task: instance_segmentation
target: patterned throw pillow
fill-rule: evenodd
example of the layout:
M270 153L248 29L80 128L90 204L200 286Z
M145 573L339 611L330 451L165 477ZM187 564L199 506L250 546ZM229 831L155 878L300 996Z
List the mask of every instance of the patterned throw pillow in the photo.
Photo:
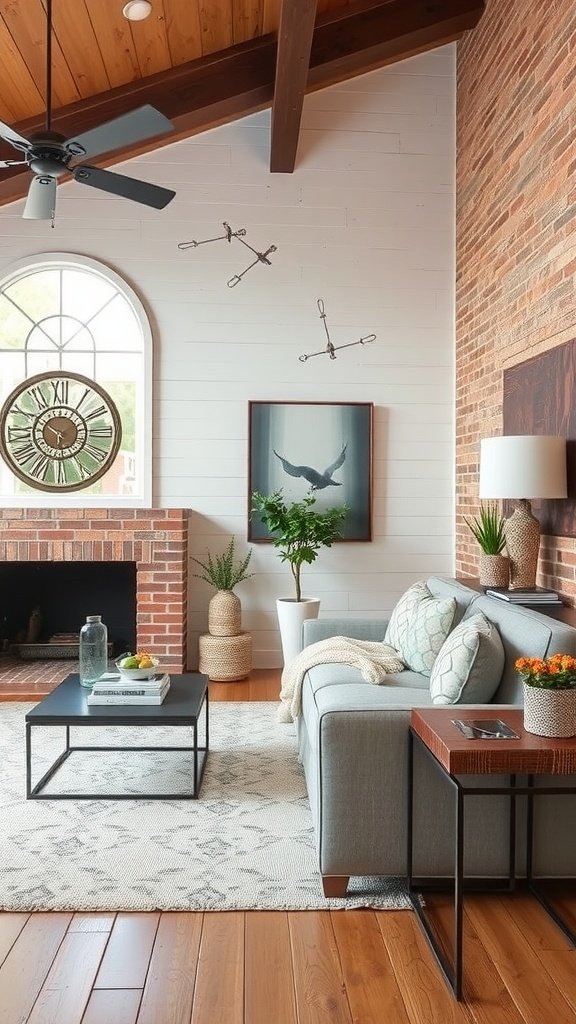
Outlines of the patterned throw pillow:
M418 581L409 588L399 600L392 613L386 632L384 642L396 649L409 669L429 676L437 656L452 626L456 610L456 598L437 598L432 595L424 581Z
M460 703L469 704L490 702L497 689L504 669L505 654L498 630L482 613L476 613L460 623L446 639L435 661L430 678L430 692L433 703L440 705Z

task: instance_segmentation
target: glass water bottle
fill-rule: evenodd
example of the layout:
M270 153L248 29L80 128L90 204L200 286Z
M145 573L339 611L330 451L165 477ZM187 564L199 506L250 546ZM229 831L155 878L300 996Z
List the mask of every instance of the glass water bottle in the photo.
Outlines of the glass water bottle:
M79 673L81 685L89 688L108 670L108 645L107 628L101 619L101 615L89 615L80 631L79 644Z

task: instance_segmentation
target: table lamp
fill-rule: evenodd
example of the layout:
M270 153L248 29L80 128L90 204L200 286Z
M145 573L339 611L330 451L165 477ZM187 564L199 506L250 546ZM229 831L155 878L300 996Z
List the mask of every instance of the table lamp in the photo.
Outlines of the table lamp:
M493 436L481 440L479 498L484 499L518 499L514 512L505 522L506 547L510 561L510 590L535 589L541 525L531 511L530 499L567 497L566 470L566 438L544 435Z

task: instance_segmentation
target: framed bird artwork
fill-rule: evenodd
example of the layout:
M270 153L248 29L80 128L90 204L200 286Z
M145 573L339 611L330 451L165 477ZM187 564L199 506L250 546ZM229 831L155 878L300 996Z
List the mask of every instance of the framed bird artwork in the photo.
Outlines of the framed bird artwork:
M249 406L249 431L248 500L250 509L252 493L271 494L281 489L286 499L298 501L308 493L315 494L317 511L345 503L349 510L342 529L342 541L370 541L372 537L372 438L373 404L366 402L349 403L337 402L274 402L250 401ZM248 513L248 540L254 542L270 542L270 534L257 515Z

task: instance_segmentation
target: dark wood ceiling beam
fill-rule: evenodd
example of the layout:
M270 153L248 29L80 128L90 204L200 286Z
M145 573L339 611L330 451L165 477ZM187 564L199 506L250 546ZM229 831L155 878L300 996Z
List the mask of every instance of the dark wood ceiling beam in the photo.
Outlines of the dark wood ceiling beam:
M271 145L270 172L293 172L295 164L304 97L307 84L317 5L316 0L281 0L275 81L271 123Z
M174 124L175 132L130 149L118 150L94 161L100 166L109 165L237 118L270 105L273 97L276 61L276 38L271 34L230 48L214 56L199 59L56 110L53 117L53 128L68 138L149 102L163 112ZM484 0L387 0L381 3L365 0L336 16L325 16L319 20L313 35L307 90L313 90L456 39L479 21L484 9ZM19 199L27 193L31 172L9 167L0 172L0 205ZM43 127L43 117L37 117L13 126L26 137ZM17 157L11 146L1 143L0 159Z

